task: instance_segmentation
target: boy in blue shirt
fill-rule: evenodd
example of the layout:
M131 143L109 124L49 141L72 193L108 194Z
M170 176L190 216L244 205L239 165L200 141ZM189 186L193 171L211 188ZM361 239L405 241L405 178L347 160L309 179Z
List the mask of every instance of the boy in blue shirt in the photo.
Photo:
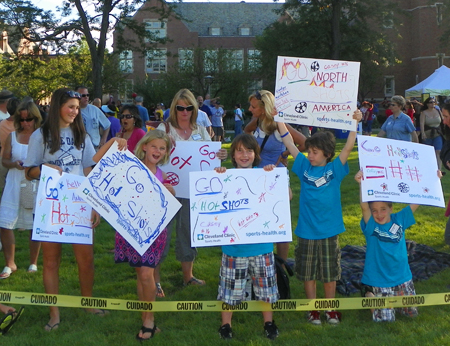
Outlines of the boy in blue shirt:
M361 281L363 285L362 293L367 297L409 296L416 294L409 265L404 233L406 229L416 223L413 214L419 205L411 204L397 213L392 214L392 203L383 201L365 202L360 201L363 216L360 224L367 243L366 259L363 274ZM418 312L416 307L395 308L371 310L374 322L387 321L391 322L395 321L395 310L405 315L412 317L417 316ZM355 176L355 180L360 184L364 174L360 170Z
M298 279L304 282L305 291L307 299L316 299L316 280L321 280L324 284L325 298L335 299L336 280L340 279L341 270L340 265L340 248L337 235L345 231L342 214L340 191L340 183L349 172L347 160L355 144L357 123L354 130L350 132L346 143L337 160L331 161L335 154L335 137L328 131L319 131L305 141L305 146L308 152L308 157L299 152L292 139L284 123L278 123L279 131L286 147L295 160L292 170L299 177L301 184L299 217L295 233L298 237L298 244L296 248L296 270ZM340 322L341 314L336 311L326 311L327 323L336 325ZM307 321L317 326L321 324L320 311L311 311L307 313ZM353 118L360 121L362 117L362 113L358 110L353 113Z

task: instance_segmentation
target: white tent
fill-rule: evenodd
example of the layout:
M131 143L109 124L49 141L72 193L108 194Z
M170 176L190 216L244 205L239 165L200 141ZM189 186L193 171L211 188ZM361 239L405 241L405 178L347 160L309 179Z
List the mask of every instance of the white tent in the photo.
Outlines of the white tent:
M437 69L427 78L418 84L411 88L405 91L405 97L418 97L418 98L422 97L422 94L428 94L431 96L450 96L450 68L443 65Z

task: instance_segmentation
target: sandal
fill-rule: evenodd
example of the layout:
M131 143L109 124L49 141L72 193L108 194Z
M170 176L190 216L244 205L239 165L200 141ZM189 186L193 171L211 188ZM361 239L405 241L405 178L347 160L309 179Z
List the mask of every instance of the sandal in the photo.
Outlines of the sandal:
M7 266L5 266L3 270L0 274L0 279L4 279L9 278L11 274L17 270L18 269L14 270L11 270L13 269Z
M197 286L202 286L206 284L207 283L203 280L198 279L194 277L192 277L189 281L183 284L185 286L190 286L188 285Z
M30 264L30 265L27 271L29 273L34 273L38 271L38 269L37 265L33 264Z
M4 334L4 330L8 328L9 330L9 326L12 324L13 316L13 312L11 311L7 313L0 319L0 334Z
M151 339L155 334L160 332L160 331L159 327L158 329L155 323L153 328L149 328L144 326L142 326L140 330L142 333L143 334L147 333L151 333L150 337L148 338L143 338L139 336L139 332L136 336L136 339L142 342L143 341Z
M13 311L12 314L12 319L10 323L5 327L2 330L2 334L4 335L8 332L21 316L24 310L24 306L23 306L17 311Z
M156 292L157 290L156 295L157 297L161 298L165 297L165 295L160 283L158 281L156 284Z

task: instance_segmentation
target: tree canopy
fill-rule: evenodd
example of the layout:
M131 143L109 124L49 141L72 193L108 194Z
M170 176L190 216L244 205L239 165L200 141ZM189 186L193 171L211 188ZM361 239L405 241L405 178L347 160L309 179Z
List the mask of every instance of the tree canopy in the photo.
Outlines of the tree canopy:
M32 1L26 0L0 0L0 24L7 27L15 27L21 36L40 45L47 45L58 53L66 52L83 38L88 46L91 60L93 87L91 93L96 97L101 97L102 93L103 77L102 72L106 51L106 43L108 35L117 28L118 34L117 50L128 49L142 52L165 40L157 37L145 28L145 23L139 23L131 17L147 0L63 0L60 5L53 11L46 11L34 5ZM169 16L172 12L172 5L168 4L161 0L156 0L157 6L148 7L148 10L159 14L161 19ZM137 40L119 39L126 27L136 34Z
M388 37L386 29L395 30L394 14L398 9L393 1L385 0L374 1L370 0L313 0L307 1L287 0L281 11L285 14L284 21L275 23L264 31L262 36L258 37L255 45L261 52L261 61L266 80L274 80L276 61L277 56L293 56L314 58L361 61L360 90L366 92L375 87L376 76L378 69L397 63L398 59L395 54L395 48L392 42ZM274 85L268 85L269 89Z

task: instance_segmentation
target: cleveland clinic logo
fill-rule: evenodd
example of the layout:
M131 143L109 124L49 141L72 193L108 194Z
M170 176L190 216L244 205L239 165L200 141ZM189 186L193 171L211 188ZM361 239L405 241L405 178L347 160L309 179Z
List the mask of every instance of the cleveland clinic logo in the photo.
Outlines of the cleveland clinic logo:
M89 191L86 187L83 191L84 194L87 195L90 193L90 189Z
M197 236L197 240L200 240L198 241L203 240L204 240L204 238L203 234L198 234Z
M368 190L367 193L369 196L375 195L374 194L373 190Z

